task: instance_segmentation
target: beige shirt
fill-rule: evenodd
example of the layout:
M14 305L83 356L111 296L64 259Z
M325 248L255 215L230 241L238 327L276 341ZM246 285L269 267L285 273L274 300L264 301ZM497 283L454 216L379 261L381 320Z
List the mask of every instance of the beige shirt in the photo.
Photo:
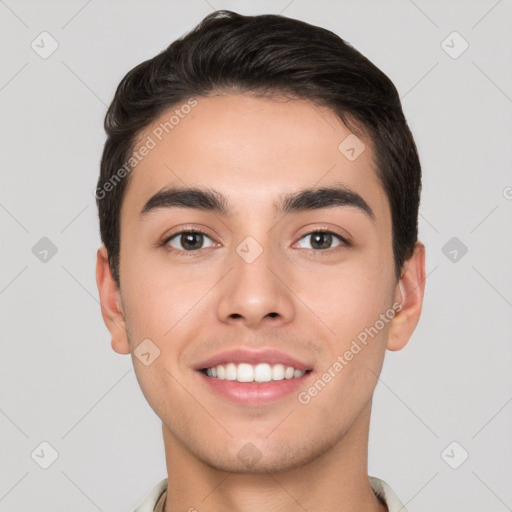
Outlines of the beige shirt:
M407 512L404 506L387 483L375 477L369 477L371 487L375 494L388 508L388 512ZM164 509L168 479L164 478L151 491L144 500L133 512L163 512Z

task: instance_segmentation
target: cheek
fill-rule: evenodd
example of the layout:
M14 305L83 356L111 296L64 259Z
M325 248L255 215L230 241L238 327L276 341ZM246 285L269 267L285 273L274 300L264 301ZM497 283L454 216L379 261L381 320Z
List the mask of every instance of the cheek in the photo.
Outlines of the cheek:
M330 328L331 335L340 340L345 340L349 337L355 335L357 331L374 324L380 314L385 312L391 305L394 288L392 278L392 268L390 264L385 265L379 262L358 261L354 261L338 267L333 266L328 269L312 270L296 276L294 289L320 321Z
M186 265L173 267L158 258L144 265L135 256L130 263L130 267L125 268L122 291L126 319L128 326L132 351L145 339L149 339L157 346L165 361L165 366L173 372L182 361L183 353L191 336L205 320L207 312L205 308L213 309L213 305L205 299L209 291L218 279L211 270Z
M365 321L358 320L349 325L337 325L338 330L329 347L328 352L317 369L316 377L307 388L301 390L298 400L312 415L327 425L344 425L348 418L355 418L372 397L383 363L389 324L384 322L376 324L379 320L373 320L365 325Z
M306 304L310 305L316 316L313 320L320 326L319 331L325 333L322 359L318 379L323 380L310 392L323 395L314 401L320 407L328 405L330 401L342 400L348 408L359 407L370 399L380 372L386 348L390 320L393 316L392 306L393 290L393 276L391 268L382 268L377 260L375 264L359 261L359 263L337 269L321 279L316 280L316 284L313 288L309 283L304 283L302 295ZM328 380L324 390L321 384ZM322 379L324 373L328 374Z

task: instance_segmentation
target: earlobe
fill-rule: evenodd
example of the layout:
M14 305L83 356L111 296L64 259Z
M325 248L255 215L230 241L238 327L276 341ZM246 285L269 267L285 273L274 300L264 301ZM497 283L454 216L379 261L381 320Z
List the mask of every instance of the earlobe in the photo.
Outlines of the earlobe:
M114 351L120 354L126 354L130 353L130 347L126 327L126 323L121 298L120 291L112 276L108 260L108 253L106 248L103 246L97 250L96 279L99 292L102 316L112 338L111 345Z
M393 351L402 349L407 344L419 321L423 302L425 283L425 246L420 242L416 242L412 256L404 265L404 270L400 279L396 286L395 295L395 300L401 304L401 308L391 322L388 337L387 349Z

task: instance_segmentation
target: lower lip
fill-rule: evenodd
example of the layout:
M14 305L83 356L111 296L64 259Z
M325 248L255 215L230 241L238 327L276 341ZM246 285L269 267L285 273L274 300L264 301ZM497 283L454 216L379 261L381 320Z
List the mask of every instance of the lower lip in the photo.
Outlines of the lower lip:
M201 379L215 392L235 403L245 405L262 405L276 401L297 391L305 382L313 372L306 373L301 377L276 381L271 381L263 383L243 383L236 381L225 380L209 377L199 370L198 373Z

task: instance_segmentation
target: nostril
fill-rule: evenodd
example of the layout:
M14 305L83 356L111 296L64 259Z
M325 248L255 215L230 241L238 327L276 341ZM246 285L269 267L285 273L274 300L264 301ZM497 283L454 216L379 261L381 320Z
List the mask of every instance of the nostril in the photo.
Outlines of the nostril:
M274 317L278 316L278 313L275 312L269 313L268 317L269 316Z

